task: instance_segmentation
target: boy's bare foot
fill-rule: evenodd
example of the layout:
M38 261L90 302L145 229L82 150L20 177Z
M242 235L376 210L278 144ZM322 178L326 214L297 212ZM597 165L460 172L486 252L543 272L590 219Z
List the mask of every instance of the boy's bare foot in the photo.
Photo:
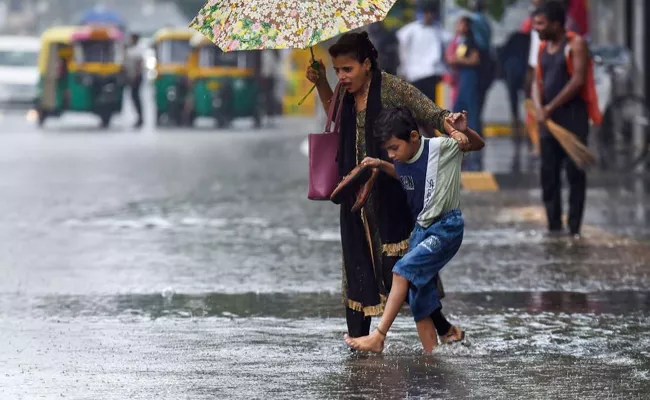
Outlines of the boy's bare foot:
M463 330L456 326L452 326L447 334L441 337L440 339L443 343L448 344L450 344L463 341L465 337L465 333Z
M344 338L346 342L350 347L355 349L359 351L368 351L376 353L383 353L385 336L380 333L375 329L370 335L357 338L352 338L345 334Z

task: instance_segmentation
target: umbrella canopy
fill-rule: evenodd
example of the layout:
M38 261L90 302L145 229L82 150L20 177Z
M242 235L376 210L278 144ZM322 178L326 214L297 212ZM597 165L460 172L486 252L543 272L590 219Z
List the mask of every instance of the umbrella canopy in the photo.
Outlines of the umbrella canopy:
M253 1L231 0L209 0L189 25L207 37L224 51L274 49L304 49L342 33L382 20L397 0L303 0L299 1L281 0L257 0Z
M108 9L100 8L92 8L83 13L80 19L80 24L84 25L91 24L111 24L124 29L125 25L123 18L116 12Z

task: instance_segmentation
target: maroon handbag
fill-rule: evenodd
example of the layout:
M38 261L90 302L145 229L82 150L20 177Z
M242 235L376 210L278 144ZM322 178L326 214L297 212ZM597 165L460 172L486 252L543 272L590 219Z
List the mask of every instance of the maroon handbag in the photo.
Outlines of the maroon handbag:
M308 198L312 200L329 200L332 193L340 180L337 160L340 132L340 124L342 105L344 96L340 94L340 84L338 84L335 89L333 98L329 108L326 125L324 133L314 134L308 134L309 156L309 179ZM333 115L337 102L339 105L335 118ZM334 123L333 130L331 130L332 120Z

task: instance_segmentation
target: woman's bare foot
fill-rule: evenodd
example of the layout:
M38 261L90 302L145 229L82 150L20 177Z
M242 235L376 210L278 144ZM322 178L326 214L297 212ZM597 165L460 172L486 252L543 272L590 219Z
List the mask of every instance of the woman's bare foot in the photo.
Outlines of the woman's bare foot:
M447 334L441 337L440 338L441 341L446 344L450 344L464 340L465 334L463 330L456 326L452 326Z
M345 334L344 338L346 342L350 347L355 349L359 351L368 351L376 353L380 353L383 352L384 346L384 341L385 337L376 330L374 330L370 335L357 338L352 338Z

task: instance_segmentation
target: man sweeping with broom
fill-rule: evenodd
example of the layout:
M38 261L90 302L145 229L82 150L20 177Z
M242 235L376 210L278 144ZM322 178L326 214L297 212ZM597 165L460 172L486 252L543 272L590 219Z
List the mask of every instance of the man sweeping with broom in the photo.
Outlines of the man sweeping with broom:
M551 235L563 234L561 195L561 167L566 164L566 173L570 188L568 224L570 234L576 239L580 238L580 230L583 216L586 193L586 175L583 169L594 161L586 146L590 118L594 124L600 124L602 118L598 106L593 77L593 68L585 39L574 33L564 29L566 16L563 5L555 0L544 4L533 13L533 25L542 41L539 52L536 81L532 91L532 95L537 119L540 123L541 171L542 192L548 220L548 227Z

